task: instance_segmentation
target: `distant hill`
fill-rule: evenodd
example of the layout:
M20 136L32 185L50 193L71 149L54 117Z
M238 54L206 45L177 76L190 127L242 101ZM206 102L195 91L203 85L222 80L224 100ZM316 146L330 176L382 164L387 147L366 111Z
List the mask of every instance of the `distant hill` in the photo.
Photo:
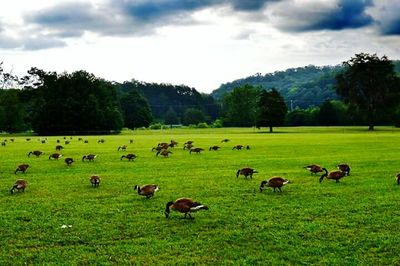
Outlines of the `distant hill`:
M308 66L288 69L284 71L276 71L276 72L263 75L259 73L248 77L223 84L217 89L210 94L216 99L219 99L226 93L230 92L235 88L244 84L249 84L255 86L260 86L266 89L275 88L280 92L289 106L292 102L294 107L298 106L302 108L306 108L313 105L318 106L327 99L337 99L338 97L334 89L335 83L335 76L344 68L341 66L323 66L321 67L310 65ZM396 72L400 73L400 61L394 61Z

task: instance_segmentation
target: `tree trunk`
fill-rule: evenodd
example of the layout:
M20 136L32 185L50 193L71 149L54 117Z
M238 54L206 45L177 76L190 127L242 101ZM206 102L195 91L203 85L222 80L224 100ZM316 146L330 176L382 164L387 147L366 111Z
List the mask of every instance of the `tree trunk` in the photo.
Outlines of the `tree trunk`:
M271 125L269 128L269 132L272 133L273 133L273 127Z
M368 108L368 121L369 129L367 130L372 131L374 130L374 109L371 103Z

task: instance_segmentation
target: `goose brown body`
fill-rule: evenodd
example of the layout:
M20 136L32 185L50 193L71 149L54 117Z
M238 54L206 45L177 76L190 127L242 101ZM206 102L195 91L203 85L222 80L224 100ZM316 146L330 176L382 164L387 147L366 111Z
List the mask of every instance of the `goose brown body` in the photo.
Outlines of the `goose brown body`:
M72 166L70 165L74 162L73 158L65 158L65 160L64 160L67 165L68 166Z
M20 171L20 172L25 173L25 172L29 167L29 165L27 164L20 164L22 165L18 165L15 171L15 174Z
M400 185L400 174L399 172L396 176L397 184Z
M31 154L36 155L34 156L38 157L43 154L43 152L38 150L33 150L35 151L31 151L28 153L28 157L30 157Z
M127 147L127 145L121 145L123 146L119 146L117 150L120 151L121 150L122 151L126 151Z
M243 147L243 145L237 145L233 147L232 150L237 149L237 150L241 150Z
M86 154L88 155L84 155L82 158L82 161L86 160L90 161L94 161L94 159L98 156L94 154Z
M93 187L98 187L100 183L101 180L99 176L95 175L94 175L90 177L90 183L91 183Z
M137 184L134 188L136 191L137 189L138 194L147 198L153 197L155 192L159 190L159 187L157 185L153 184L149 184L149 185L138 186Z
M347 173L339 170L334 170L328 173L327 169L325 168L322 169L326 172L320 177L319 182L321 183L324 178L326 177L328 179L334 180L338 183L340 179L344 177L346 174Z
M180 198L174 201L173 203L172 201L167 203L166 206L165 212L166 218L169 218L170 212L171 209L179 212L184 213L184 217L185 219L188 215L190 219L191 217L192 219L191 213L201 210L208 210L207 206L200 203L201 202L196 202L189 198Z
M231 141L228 139L224 139L220 142L223 143L225 143Z
M14 184L12 188L10 190L11 194L13 194L15 189L19 191L24 191L28 184L26 180L22 179L18 179Z
M58 151L61 151L64 147L62 145L58 145L54 148Z
M170 153L171 155L172 153L172 152L164 149L159 151L156 153L157 158L160 153L163 157L168 157Z
M239 176L240 175L244 175L245 177L246 179L249 175L251 179L253 177L251 176L255 173L259 173L257 171L251 168L246 167L246 168L239 169L236 174L237 179Z
M218 146L213 146L209 148L209 151L213 150L216 151L220 149L220 147Z
M195 154L201 154L199 153L205 149L199 148L191 148L189 152L191 154L193 152L197 153Z
M50 155L49 158L50 159L56 159L57 160L62 157L62 154L56 153L54 153Z
M323 170L321 166L316 164L313 164L303 167L311 172L311 174L315 174L321 172L323 172Z
M184 150L188 149L189 151L192 147L193 149L193 144L186 144L186 142L183 148Z
M273 177L266 181L262 181L260 185L260 192L262 192L265 188L266 187L272 187L275 193L276 189L277 187L279 191L282 192L281 187L289 183L290 183L290 181L281 177L276 177L278 176L274 177Z
M343 172L348 176L350 174L350 170L351 170L349 165L345 163L342 163L337 166L339 170Z
M130 161L135 159L138 157L134 154L129 154L125 155L122 155L120 159L123 160L121 159L126 158Z

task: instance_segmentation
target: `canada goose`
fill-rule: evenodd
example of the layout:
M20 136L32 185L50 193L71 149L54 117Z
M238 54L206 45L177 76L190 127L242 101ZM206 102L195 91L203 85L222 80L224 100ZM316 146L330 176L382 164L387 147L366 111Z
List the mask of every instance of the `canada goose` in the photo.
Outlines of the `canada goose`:
M244 175L246 179L249 175L251 179L253 177L251 176L255 173L259 173L257 171L251 168L241 168L243 169L239 169L236 174L236 175L238 179L239 175Z
M33 150L35 151L31 151L28 153L28 157L30 157L31 154L36 155L34 156L39 157L42 153L43 155L43 152L38 150Z
M151 151L159 151L164 150L164 148L160 146L156 146L158 147L153 147Z
M191 148L189 152L191 154L193 152L197 153L195 154L200 154L202 150L203 151L205 149L199 148Z
M342 163L337 166L340 171L345 172L345 173L348 177L350 173L350 167L349 165L345 163Z
M282 192L281 187L289 183L290 183L290 181L286 179L279 177L273 177L266 181L265 180L261 182L260 187L260 192L261 192L265 189L264 186L273 188L273 189L275 193L276 189L277 187L281 193Z
M120 159L121 160L124 158L126 158L130 161L135 159L138 157L134 154L129 154L125 155L122 155Z
M165 157L169 157L169 154L172 154L172 152L164 149L159 151L156 153L157 158L159 154L160 154Z
M174 141L176 140L171 140L169 145L170 147L174 147L178 145L178 142Z
M66 146L67 145L71 143L69 142L71 141L67 140L64 142Z
M65 158L65 160L64 160L67 165L67 166L71 166L74 161L73 158Z
M162 142L163 143L158 143L157 147L161 147L163 149L168 149L166 148L170 147L168 143Z
M185 214L184 217L185 219L188 215L191 219L195 218L191 216L191 213L201 210L208 210L208 207L198 202L194 202L192 199L186 198L181 198L179 199L178 199L174 202L171 201L166 204L165 214L166 218L169 218L170 212L171 209Z
M27 164L22 164L18 166L17 167L15 171L15 174L20 171L23 173L25 173L25 172L29 167L29 165Z
M61 145L58 145L55 147L56 151L60 151L65 148Z
M117 150L120 151L121 150L122 151L126 151L127 145L121 145L123 146L119 146Z
M130 144L132 144L134 142L133 139L130 139Z
M56 153L54 153L50 155L49 158L49 159L53 159L52 158L57 160L62 157L62 154Z
M250 146L248 144L246 147L246 150L250 150Z
M138 194L142 196L146 196L146 198L148 198L153 197L155 192L159 190L159 187L157 185L153 184L148 184L150 185L145 185L141 186L135 185L134 189L138 191Z
M104 143L106 141L104 139L100 139L99 141L98 139L98 143Z
M195 142L190 140L184 143L186 145L191 145Z
M20 191L24 192L25 188L26 188L28 183L27 182L27 181L23 179L19 179L14 183L13 187L10 190L11 194L13 194L15 189L19 191Z
M90 181L93 187L98 187L100 183L101 180L99 176L95 175L94 175L90 177Z
M321 166L316 164L313 164L303 167L311 172L311 174L315 174L321 172L323 172L323 170Z
M400 184L400 173L398 173L396 177L397 183L399 186Z
M91 154L87 154L88 155L84 155L82 158L82 161L86 160L90 161L94 161L94 160L97 156L98 155Z
M88 140L84 140L85 145L86 144L90 142Z
M185 144L183 148L184 150L188 149L189 151L193 146L193 144Z
M327 169L326 168L322 168L325 172L320 178L319 180L320 184L325 177L328 179L336 180L336 183L338 183L340 179L344 177L346 174L347 173L339 170L335 170L328 173Z
M216 151L220 149L220 147L218 146L213 146L209 148L209 151L213 150Z
M231 141L228 139L224 139L220 142L223 143L225 143Z
M232 150L237 149L237 150L241 150L243 147L243 145L237 145L233 147Z

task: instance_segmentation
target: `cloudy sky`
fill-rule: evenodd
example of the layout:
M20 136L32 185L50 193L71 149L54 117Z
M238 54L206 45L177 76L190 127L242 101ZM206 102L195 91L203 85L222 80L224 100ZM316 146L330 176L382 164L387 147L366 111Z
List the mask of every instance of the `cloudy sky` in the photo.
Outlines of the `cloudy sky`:
M83 69L109 80L122 81L134 79L150 82L160 82L189 85L203 92L210 92L222 83L257 73L263 74L292 67L310 65L335 65L349 59L356 53L363 52L385 54L391 59L400 59L400 0L85 0L56 0L8 0L3 2L0 12L0 61L4 62L6 70L12 70L14 74L22 75L33 66L49 71L70 72Z

